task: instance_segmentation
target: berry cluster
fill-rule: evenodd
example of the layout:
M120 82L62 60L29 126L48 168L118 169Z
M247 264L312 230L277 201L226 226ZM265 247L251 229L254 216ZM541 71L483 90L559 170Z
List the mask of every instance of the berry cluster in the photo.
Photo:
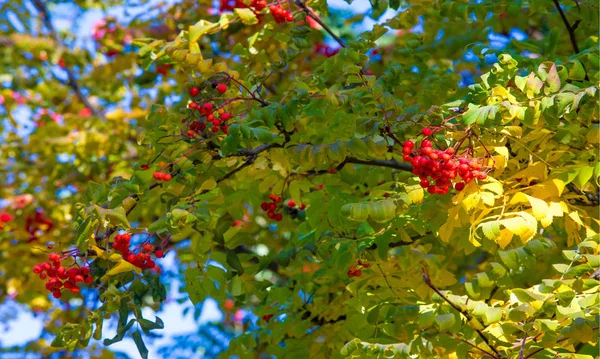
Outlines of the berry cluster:
M348 277L360 277L362 273L362 269L371 267L370 266L370 264L366 262L362 262L361 260L358 260L358 264L354 266L352 266L348 269L347 274Z
M420 149L415 149L415 145L413 141L408 140L403 145L404 161L412 163L413 167L413 174L420 176L420 186L425 189L431 194L438 194L443 195L448 193L453 181L454 183L454 189L458 191L462 191L467 183L471 182L475 179L483 180L487 178L487 170L482 170L482 165L479 159L475 158L470 158L466 155L458 158L453 147L442 150L434 149L431 140L424 139L421 143ZM428 128L424 128L421 133L426 137L431 135L434 132ZM460 177L460 181L456 179Z
M289 214L292 219L296 219L299 215L300 213L300 221L301 219L302 221L306 214L302 215L302 210L303 212L306 208L306 204L303 203L299 205L292 199L291 199L287 201L286 206L284 206L284 211L288 214Z
M157 180L162 181L170 181L172 178L171 174L157 171L153 173L153 177Z
M139 250L137 254L130 250L130 246L131 234L127 233L122 234L117 234L114 239L113 248L121 252L124 259L142 270L155 268L156 264L151 258L151 252L158 258L162 258L164 254L162 250L157 250L150 244L140 245Z
M63 289L67 289L76 294L80 292L80 288L76 285L82 282L89 285L93 283L93 279L90 273L90 267L84 267L66 269L62 264L62 261L65 257L55 253L50 253L49 257L49 262L45 262L34 266L32 271L42 279L48 279L45 286L47 290L51 292L54 298L61 298Z
M202 105L193 102L189 104L189 108L199 111L201 115L205 117L205 119L197 120L190 123L188 132L187 133L189 137L194 137L196 133L201 133L207 129L207 122L211 123L210 132L217 133L220 129L223 133L227 134L229 126L225 123L233 117L233 116L221 108L215 111L212 103L206 103Z
M274 194L270 194L268 198L272 201L270 202L265 202L261 203L261 208L263 211L267 211L268 217L268 218L273 219L278 222L282 220L283 217L281 213L276 213L276 212L278 208L278 204L282 201L281 197L278 196Z
M273 17L275 22L278 23L290 22L294 20L294 16L287 10L281 5L277 5L273 5L269 6L269 9Z

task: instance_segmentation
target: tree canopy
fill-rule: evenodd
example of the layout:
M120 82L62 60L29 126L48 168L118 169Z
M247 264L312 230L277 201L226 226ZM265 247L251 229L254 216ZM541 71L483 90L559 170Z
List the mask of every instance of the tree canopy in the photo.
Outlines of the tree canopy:
M181 1L19 0L0 3L0 130L0 303L15 301L45 319L43 337L19 348L3 348L4 352L37 353L46 358L84 357L112 358L111 344L132 337L142 357L191 357L178 351L206 352L206 356L249 358L594 358L598 353L600 250L598 217L600 165L598 2L586 0L417 0L371 0L366 15L344 11L321 0L270 1L262 0ZM145 343L168 329L159 317L143 317L145 307L159 312L173 283L181 283L181 295L197 315L208 297L217 301L226 315L225 322L208 324L229 340L227 346L191 337L181 338L181 345L149 354ZM89 15L102 14L87 37L81 30ZM103 324L115 321L110 337L103 337ZM165 256L172 256L175 268L163 270Z

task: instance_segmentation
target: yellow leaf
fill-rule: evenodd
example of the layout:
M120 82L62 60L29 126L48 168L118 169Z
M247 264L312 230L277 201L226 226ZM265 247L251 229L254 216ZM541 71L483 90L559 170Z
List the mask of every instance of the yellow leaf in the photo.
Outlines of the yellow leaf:
M446 222L440 227L439 232L439 236L441 240L445 242L449 242L451 238L453 231L455 227L460 226L461 223L458 215L459 207L456 206L451 208L448 212L448 218Z
M550 202L548 212L547 212L545 217L542 219L540 221L543 227L546 227L552 224L554 217L562 217L564 213L563 208L563 207L560 203L554 202Z
M515 179L518 178L526 178L529 180L534 179L541 180L545 180L547 176L547 166L541 162L537 162L530 165L523 170L510 177Z
M504 191L503 192L503 187L501 183L495 180L491 179L490 180L490 181L482 185L481 186L482 189L492 192L498 195L502 195Z
M536 220L540 220L546 217L549 208L548 204L544 201L540 199L527 195L521 192L515 194L509 203L512 204L529 202L531 206L533 214Z
M123 260L119 262L104 275L107 276L111 276L127 272L134 271L139 274L140 272L141 274L141 269L135 266L131 263L127 261Z
M405 188L410 199L412 203L418 204L423 202L424 196L424 190L418 185L414 185L416 186L406 186Z
M510 230L506 229L502 229L500 232L500 236L496 239L496 241L501 248L504 249L511 242L514 235Z
M513 233L518 235L521 239L524 244L526 242L534 236L537 229L537 222L533 216L525 212L517 212L511 214L515 216L507 219L500 220L499 223L507 229Z
M565 188L565 184L562 180L556 179L552 179L550 180L530 187L526 190L531 193L532 196L540 199L544 199L554 197L560 197Z

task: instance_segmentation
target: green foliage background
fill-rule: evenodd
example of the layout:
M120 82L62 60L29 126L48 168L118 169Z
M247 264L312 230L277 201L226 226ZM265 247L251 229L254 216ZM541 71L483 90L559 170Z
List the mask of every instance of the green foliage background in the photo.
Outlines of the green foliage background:
M145 358L144 336L163 328L162 320L142 318L141 307L159 308L166 296L165 284L155 272L138 273L107 245L119 230L142 234L176 252L179 277L192 304L210 298L274 318L243 328L222 356L257 357L264 352L279 358L594 358L598 353L598 198L599 102L598 4L593 1L371 1L370 17L377 18L389 8L404 10L368 31L354 34L348 27L359 20L331 12L324 0L284 4L294 12L295 21L277 25L267 11L259 17L248 9L216 14L209 1L164 4L98 42L96 53L77 46L74 33L57 33L52 23L52 2L3 2L0 12L20 18L24 29L17 29L5 14L0 17L0 75L5 85L1 90L5 137L0 144L0 197L9 200L8 212L15 217L0 232L0 302L10 296L34 310L51 314L45 330L56 337L52 343L40 339L24 350L66 356L87 350L95 357L111 357L109 350L87 347L91 336L100 339L103 320L119 318L114 339L104 340L105 346L131 335ZM399 153L402 140L419 139L421 127L436 127L435 144L442 149L467 136L477 156L492 155L496 166L488 178L444 196L426 194ZM97 280L80 303L67 296L55 307L39 278L31 273L32 266L46 260L49 242L55 251L76 247L88 256ZM199 99L221 105L234 115L227 135L187 136L189 87L200 88ZM308 206L296 219L286 215L275 227L259 207L272 193ZM21 104L35 110L48 109L29 136L20 136L8 126L19 127L13 113ZM515 27L528 33L527 41L512 40L502 52L493 53L486 41L489 31L504 34ZM51 228L41 227L34 242L24 227L37 208L54 222ZM73 1L76 11L130 4L118 1ZM329 58L315 52L314 44L337 41L340 51ZM462 69L479 74L475 85L458 87ZM349 278L346 271L360 260L371 264L359 277ZM55 192L69 184L78 190L68 198L58 198ZM156 171L171 172L173 180L159 183L151 175ZM307 13L324 22L319 30L306 25ZM228 81L228 92L219 95L211 85ZM471 50L480 62L463 61L464 50ZM74 162L58 162L57 154L74 155ZM422 18L423 32L410 32ZM51 113L61 114L63 123L52 121ZM493 65L484 60L492 54L498 57ZM125 35L136 39L123 48ZM109 49L119 52L115 57L104 56Z

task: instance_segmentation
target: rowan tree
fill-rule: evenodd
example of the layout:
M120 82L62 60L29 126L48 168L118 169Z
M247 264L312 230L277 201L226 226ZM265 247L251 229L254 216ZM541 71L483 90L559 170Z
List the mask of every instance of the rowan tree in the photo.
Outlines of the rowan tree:
M225 333L230 343L210 355L243 358L592 358L598 354L599 286L599 96L598 3L586 0L474 1L372 1L368 14L352 16L320 0L270 1L263 0L154 2L18 0L0 3L0 114L3 120L0 147L0 302L17 301L46 320L41 339L9 351L38 353L43 357L111 357L110 345L131 336L142 358L149 357L145 342L167 330L159 317L143 317L143 308L160 311L172 283L181 283L181 297L198 313L207 297L217 301L226 315L225 322L210 324ZM82 18L99 10L104 14L88 38L58 20ZM103 323L117 321L111 337L102 338ZM355 28L365 16L377 21L362 32ZM150 356L177 357L178 346ZM166 255L174 261L176 270L163 270ZM254 319L241 321L240 309L252 314ZM110 16L115 9L125 9L125 15Z

